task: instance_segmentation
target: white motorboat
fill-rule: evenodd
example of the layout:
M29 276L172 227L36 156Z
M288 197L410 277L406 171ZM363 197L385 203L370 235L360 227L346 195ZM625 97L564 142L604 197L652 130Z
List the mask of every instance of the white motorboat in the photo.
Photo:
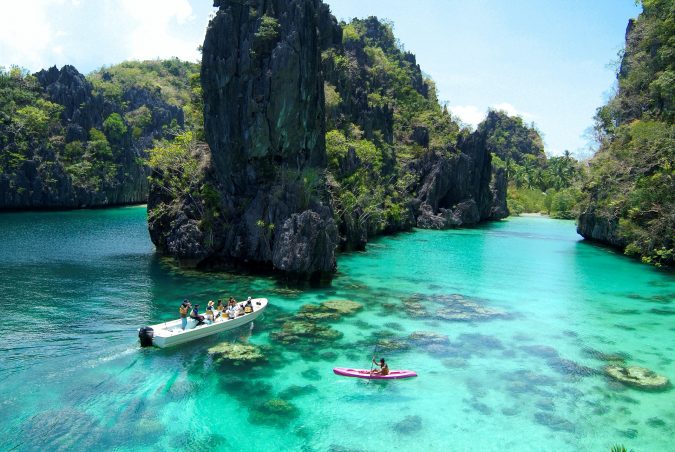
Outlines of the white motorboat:
M144 327L139 329L139 338L142 346L148 346L153 345L162 348L168 347L184 343L205 337L211 335L230 330L252 322L262 314L268 305L268 300L265 298L252 299L253 312L241 315L232 319L227 318L226 314L211 322L207 321L201 325L197 325L198 322L192 319L188 319L188 324L185 330L182 329L182 324L181 319Z

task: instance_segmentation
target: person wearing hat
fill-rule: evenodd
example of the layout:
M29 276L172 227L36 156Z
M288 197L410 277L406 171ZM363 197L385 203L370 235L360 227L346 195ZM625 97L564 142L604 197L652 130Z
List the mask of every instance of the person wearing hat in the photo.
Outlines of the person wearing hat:
M249 296L244 306L244 312L245 314L252 313L253 311L252 300L250 296Z
M210 321L214 321L215 317L214 316L214 309L215 311L213 299L212 301L211 299L208 303L205 314L206 314L206 319Z

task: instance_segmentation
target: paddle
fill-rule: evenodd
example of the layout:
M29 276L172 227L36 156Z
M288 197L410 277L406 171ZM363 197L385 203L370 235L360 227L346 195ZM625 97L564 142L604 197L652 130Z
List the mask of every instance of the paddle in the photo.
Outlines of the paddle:
M373 368L374 362L377 352L378 343L376 342L374 349L373 356L371 363L370 371L368 379L368 382L369 384L372 379Z

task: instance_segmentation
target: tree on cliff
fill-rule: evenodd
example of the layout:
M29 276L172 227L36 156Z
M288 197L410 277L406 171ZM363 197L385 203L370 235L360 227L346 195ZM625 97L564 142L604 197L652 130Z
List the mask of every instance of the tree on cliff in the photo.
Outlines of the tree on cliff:
M618 74L618 89L616 95L604 106L598 109L595 126L601 147L591 162L589 179L583 188L584 196L583 211L579 218L578 231L585 237L610 243L623 248L627 254L639 257L645 262L657 265L675 265L675 126L673 122L675 115L675 3L671 0L643 0L643 11L637 19L629 22L626 33L626 44Z

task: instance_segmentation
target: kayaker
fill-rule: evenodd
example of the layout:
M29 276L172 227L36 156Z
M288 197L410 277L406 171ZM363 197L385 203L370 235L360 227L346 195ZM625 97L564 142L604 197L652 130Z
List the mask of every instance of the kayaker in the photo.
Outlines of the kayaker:
M373 361L372 359L373 364L380 367L380 369L373 369L370 374L375 374L385 376L389 374L389 369L387 363L386 363L384 358L381 358L379 363L375 360L375 356L373 356Z
M187 316L189 309L189 300L185 299L179 308L179 312L181 321L182 329L185 330L187 326Z

